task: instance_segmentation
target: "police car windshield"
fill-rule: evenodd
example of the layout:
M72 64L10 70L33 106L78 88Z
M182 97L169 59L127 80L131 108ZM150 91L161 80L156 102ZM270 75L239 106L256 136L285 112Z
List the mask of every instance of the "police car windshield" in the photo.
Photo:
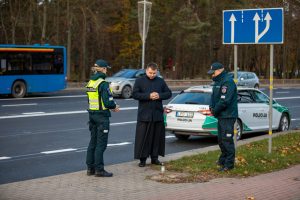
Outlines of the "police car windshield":
M211 93L197 92L185 92L176 96L170 103L173 104L190 104L205 105L210 105Z
M138 70L132 69L126 69L122 70L114 74L112 77L120 77L127 78L131 78L135 77L135 75L137 71Z

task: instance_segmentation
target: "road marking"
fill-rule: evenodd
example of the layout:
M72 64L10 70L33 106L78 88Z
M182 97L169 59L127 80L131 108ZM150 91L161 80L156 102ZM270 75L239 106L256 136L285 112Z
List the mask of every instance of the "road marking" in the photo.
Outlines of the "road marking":
M42 97L32 97L20 98L4 99L0 99L0 101L4 101L17 100L25 100L40 99L47 99L62 98L76 98L81 97L85 97L88 95L72 95L68 96L58 96Z
M132 142L121 142L123 143L110 144L106 145L109 147L114 146L120 146L132 144Z
M0 136L0 138L14 137L19 136L35 135L39 134L56 133L66 132L70 132L74 133L74 131L88 130L87 126L86 128L76 128L72 129L56 130L43 131L35 132L30 132L17 134L4 136ZM111 123L110 126L118 126L130 124L134 124L137 122L135 121L129 121L127 122L121 122Z
M0 160L4 160L11 159L11 157L2 156L4 157L0 157Z
M87 95L65 95L63 96L57 96L41 97L33 97L17 98L10 98L0 99L0 101L11 101L18 100L16 101L25 100L42 99L51 99L68 98L78 98L85 97L86 99ZM182 91L172 91L173 94L179 93ZM125 100L135 100L131 98L132 99L122 99Z
M291 119L291 121L296 121L300 120L300 118L295 118L297 119Z
M2 107L11 107L24 106L30 106L37 105L37 103L32 103L28 104L14 104L6 105L2 105Z
M65 152L75 151L78 149L69 148L67 149L63 149L57 150L47 151L41 152L39 153L46 154L51 154Z
M130 122L126 122L112 123L109 125L114 126L129 124L133 124L137 122L138 121L128 121Z
M300 97L300 96L296 96L294 97L283 97L275 98L273 99L278 100L291 99L299 99Z
M168 139L169 138L175 138L175 136L170 135L168 136L164 137Z
M23 113L23 115L18 115L4 116L0 116L0 119L4 119L19 118L30 117L47 116L60 115L77 114L87 113L87 111L85 110L83 111L76 111L60 112L47 113L41 112L27 113ZM135 110L139 107L126 107L124 108L120 108L120 110Z
M291 92L287 91L284 91L282 92L276 92L274 93L281 94L287 94Z
M15 159L19 158L20 159L29 158L33 158L29 156L39 156L41 154L46 154L46 155L59 153L68 152L83 152L87 151L87 147L82 147L80 148L72 148L62 149L47 151L42 151L44 152L30 154L20 155L12 157L5 157L7 156L0 157L0 160L4 160ZM122 143L116 143L106 145L109 147L121 146L134 144L132 143L134 142L120 142ZM170 135L169 135L165 137L166 139L170 138L174 138L176 136Z
M27 115L31 115L44 114L46 112L26 112L28 113L23 113L21 114Z

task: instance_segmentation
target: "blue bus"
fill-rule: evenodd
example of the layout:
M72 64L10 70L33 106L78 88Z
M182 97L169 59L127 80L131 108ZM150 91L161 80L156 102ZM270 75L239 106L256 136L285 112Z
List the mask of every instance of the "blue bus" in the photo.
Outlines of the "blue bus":
M10 94L16 98L23 98L27 93L44 92L51 92L65 89L67 84L67 69L66 48L62 46L38 45L0 45L0 94Z

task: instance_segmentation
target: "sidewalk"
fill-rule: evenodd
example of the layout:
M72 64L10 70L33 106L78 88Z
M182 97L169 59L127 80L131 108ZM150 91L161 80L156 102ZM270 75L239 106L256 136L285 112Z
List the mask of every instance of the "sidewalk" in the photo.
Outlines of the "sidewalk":
M90 177L86 176L86 171L82 171L66 174L24 181L0 185L0 200L5 200L9 199L16 200L57 200L64 199L62 200L109 199L109 200L126 199L136 200L143 199L170 199L174 200L179 199L183 200L190 199L201 199L244 200L253 196L255 200L277 199L280 200L300 200L300 164L287 169L275 172L247 178L223 178L215 179L205 183L164 184L146 179L146 176L160 173L151 169L148 164L145 168L139 168L137 162L131 162L107 166L106 169L114 173L114 177L110 178ZM176 159L186 155L190 155L213 150L218 149L217 145L209 147L169 155L160 160L165 161ZM265 135L241 141L240 140L239 145L266 138L269 136ZM283 133L273 135L279 135Z

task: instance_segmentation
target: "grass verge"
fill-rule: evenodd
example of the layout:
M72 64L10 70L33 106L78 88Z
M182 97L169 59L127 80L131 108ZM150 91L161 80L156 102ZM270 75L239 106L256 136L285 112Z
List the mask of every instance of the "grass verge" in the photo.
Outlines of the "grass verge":
M272 153L268 154L268 139L266 139L241 146L237 148L236 160L234 169L227 172L218 172L218 166L215 164L221 151L212 151L205 153L192 156L187 156L180 159L165 163L166 172L163 176L149 178L160 182L171 183L196 182L203 182L208 181L214 178L227 177L247 177L279 170L284 169L297 164L300 164L300 132L295 133L291 133L275 137L272 140Z

